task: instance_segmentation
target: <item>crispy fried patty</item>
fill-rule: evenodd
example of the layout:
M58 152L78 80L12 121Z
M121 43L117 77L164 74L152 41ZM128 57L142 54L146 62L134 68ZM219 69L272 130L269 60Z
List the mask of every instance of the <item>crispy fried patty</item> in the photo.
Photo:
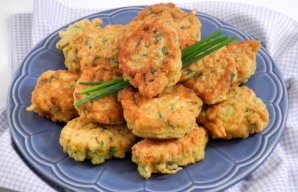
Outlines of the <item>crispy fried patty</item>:
M80 62L81 70L82 70L87 66L97 66L103 63L106 65L110 65L114 67L118 68L118 54L120 47L120 40L122 36L124 27L125 26L118 24L114 25L108 25L103 28L89 28L84 31L79 37L76 44L76 48L78 52L77 54Z
M27 111L33 111L55 122L60 121L66 122L77 116L77 112L73 105L74 100L73 99L73 93L76 82L80 76L76 73L64 70L58 70L56 71L50 70L43 73L38 79L35 87L32 93L31 106L27 108Z
M192 64L187 67L183 68L182 72L182 76L181 80L186 87L193 89L196 93L205 103L210 104L214 104L222 101L226 99L226 96L231 87L237 85L237 75L236 64L234 60L231 56L227 47L223 47L200 60Z
M77 118L68 122L62 130L59 141L61 146L63 147L63 151L76 161L83 161L86 159L90 159L93 164L101 164L107 159L114 157L120 158L124 158L126 152L130 151L131 147L135 142L135 136L124 125L110 126L99 125L99 124L89 122L89 120L82 118Z
M181 59L181 50L180 52L177 33L174 28L164 21L160 19L153 19L142 22L137 22L134 26L130 26L130 30L127 30L121 42L121 47L118 58L119 62L119 66L123 73L124 78L130 82L134 87L138 88L141 94L148 97L152 97L161 93L167 87L175 85L180 80L182 64Z
M89 101L82 104L76 108L80 116L88 119L91 121L103 124L113 125L116 124L120 124L124 123L123 112L121 104L117 100L117 94L110 94L100 99ZM86 94L80 94L79 92L84 89L90 87L90 85L83 85L79 82L97 82L101 81L105 82L121 76L121 73L118 68L115 68L108 65L100 65L95 67L87 67L83 70L82 74L77 83L75 87L74 96L75 102L87 96Z
M74 24L68 26L68 28L64 31L59 32L60 40L57 44L56 46L57 48L62 50L64 55L65 61L65 65L70 71L79 72L81 71L81 68L80 63L78 57L78 51L76 47L77 45L77 40L78 38L86 29L91 28L100 28L101 23L102 25L102 20L99 18L97 18L91 21L87 19L84 19L74 23Z
M213 105L208 108L201 113L197 121L202 124L210 131L213 138L221 138L225 139L240 138L247 138L251 134L263 131L267 126L269 122L269 114L267 109L265 105L261 99L257 97L253 91L247 87L243 86L231 90L228 95L227 100L215 105Z
M233 42L228 44L227 46L232 57L235 60L237 68L238 81L239 83L243 83L247 82L249 78L253 75L256 69L256 54L257 52L260 48L260 41L256 40L241 40L243 41Z
M202 104L202 102L191 89L186 88L180 84L166 89L159 97L148 99L137 92L130 88L125 89L119 92L118 98L122 105L124 110L124 116L127 122L128 128L132 130L135 135L141 137L145 138L166 139L183 137L185 134L196 126L196 119L200 112Z
M201 24L199 20L195 15L195 11L190 12L186 12L181 9L176 7L173 3L169 3L165 4L161 3L162 4L157 4L144 8L132 22L137 21L141 21L145 20L149 18L161 18L172 25L176 30L178 34L179 38L179 41L181 49L186 47L194 43L199 40L200 40L200 32Z
M192 130L183 137L179 139L159 140L144 139L136 144L132 148L132 161L138 165L138 170L141 175L146 178L150 178L152 173L174 174L175 173L182 169L180 166L185 166L196 162L204 159L205 155L205 148L208 141L208 137L207 133L204 128L197 126Z

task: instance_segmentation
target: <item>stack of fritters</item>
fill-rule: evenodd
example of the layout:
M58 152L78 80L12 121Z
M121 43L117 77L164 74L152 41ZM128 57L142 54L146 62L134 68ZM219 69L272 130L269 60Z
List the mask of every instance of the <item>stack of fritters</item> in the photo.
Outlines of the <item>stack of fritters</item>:
M68 122L61 132L60 141L64 151L78 162L89 158L93 164L99 164L112 157L125 158L125 152L132 150L132 161L138 165L138 170L143 177L148 178L154 173L165 173L172 174L182 169L181 167L202 160L205 155L205 148L208 141L208 130L213 138L231 139L236 138L245 138L254 133L262 131L269 123L269 115L265 105L254 93L250 88L238 86L250 78L256 70L256 53L260 46L260 42L255 40L233 42L198 61L182 69L181 50L186 47L200 40L200 32L201 24L194 11L186 12L169 3L150 6L141 11L136 18L126 25L108 25L102 28L102 19L95 19L91 21L84 19L69 26L66 30L59 33L61 38L56 47L64 52L66 66L69 71L48 71L41 75L32 94L32 104L28 109L54 121L61 121ZM117 94L111 94L97 100L92 100L74 108L72 103L85 97L80 91L90 86L81 82L106 82L122 76L134 86L122 90ZM143 140L136 143L136 136Z

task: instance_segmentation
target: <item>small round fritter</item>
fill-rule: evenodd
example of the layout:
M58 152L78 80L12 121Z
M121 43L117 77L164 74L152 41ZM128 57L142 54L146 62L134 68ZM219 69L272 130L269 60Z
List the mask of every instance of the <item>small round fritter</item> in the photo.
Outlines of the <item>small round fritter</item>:
M121 42L121 48L118 56L119 66L123 73L124 78L130 82L134 87L138 88L141 94L150 98L159 94L167 87L175 85L180 80L182 64L181 59L181 52L179 46L178 37L174 28L162 20L158 19L151 20L147 20L141 24L136 24L135 27L131 27L131 30L127 30Z
M203 124L206 128L210 131L213 138L221 138L225 139L240 138L247 138L251 134L263 131L267 126L269 122L269 114L267 109L265 105L260 98L257 97L253 91L247 87L244 86L233 89L229 92L227 100L215 105L211 106L205 110L201 113L198 119L199 123Z
M31 106L27 107L27 111L33 111L37 113L41 116L43 116L55 122L57 121L66 122L77 116L77 112L73 105L74 102L73 97L73 93L75 86L77 79L78 81L79 75L76 73L64 70L60 70L54 71L50 70L45 72L38 78L37 83L32 93Z
M82 104L76 108L80 116L88 119L91 121L102 124L106 124L111 125L124 123L123 112L121 104L117 100L117 93L111 94L99 99L93 101L89 101ZM75 101L83 98L87 96L86 94L79 94L80 90L90 87L90 85L84 85L79 82L95 82L102 81L106 82L111 80L122 75L118 68L114 68L108 65L100 65L96 67L86 67L83 71L75 87L74 96Z
M145 139L139 142L132 147L132 161L138 164L138 170L141 175L146 178L150 178L152 173L174 174L175 173L182 169L180 166L185 166L196 162L204 159L205 155L205 148L208 141L208 135L205 129L201 127L197 126L183 137L179 139L159 140L155 140Z
M228 44L227 46L230 52L236 63L237 69L238 81L239 83L243 83L247 82L249 78L253 75L256 69L256 54L257 52L260 48L260 41L256 40L241 40L243 41L233 42Z
M113 157L120 158L124 158L126 152L130 151L131 147L135 142L135 136L123 125L119 126L105 126L90 122L86 119L82 118L77 118L68 122L61 132L60 137L59 144L63 147L63 151L76 161L83 161L86 159L90 159L93 164L99 164L103 163L106 159L110 159Z
M190 12L186 12L177 7L172 3L165 4L161 3L163 4L158 4L144 8L132 22L137 21L141 21L145 20L149 18L161 18L166 21L170 23L176 30L178 34L179 38L180 46L181 49L186 47L194 43L199 40L200 40L200 32L201 24L199 20L195 15L195 11Z
M78 50L76 48L77 40L79 36L83 33L85 29L90 28L100 28L101 23L102 25L102 20L98 18L91 21L87 20L89 19L84 19L73 24L68 26L68 28L64 31L59 32L60 40L57 44L56 46L57 48L62 50L64 54L65 60L65 65L68 69L68 70L76 72L80 72L80 64L77 55Z
M119 92L118 98L123 107L125 120L126 119L128 128L132 130L135 135L140 137L147 138L160 139L179 138L184 136L188 132L196 126L196 120L201 110L202 102L191 89L186 88L179 84L173 87L166 88L160 96L152 99L148 99L132 89L133 88L127 88Z
M192 64L187 67L183 68L182 72L182 76L181 80L186 87L193 89L196 93L205 103L210 104L214 104L222 101L226 99L226 96L231 87L237 85L237 75L236 64L234 60L229 53L228 47L223 47L200 60Z
M96 66L102 63L108 64L113 66L118 67L118 54L120 47L120 40L122 36L124 27L118 23L117 25L108 25L103 28L90 28L86 29L78 39L76 47L78 52L78 56L82 71L85 66Z

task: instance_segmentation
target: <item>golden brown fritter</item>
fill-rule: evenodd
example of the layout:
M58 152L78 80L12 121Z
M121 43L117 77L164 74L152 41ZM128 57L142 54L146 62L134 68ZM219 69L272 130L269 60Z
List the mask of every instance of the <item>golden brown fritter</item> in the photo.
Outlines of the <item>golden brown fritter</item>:
M241 40L243 41L233 42L228 44L227 46L231 55L232 56L236 63L237 69L238 81L239 83L243 83L247 82L249 78L253 75L256 69L256 54L257 52L260 48L260 41L256 40Z
M196 93L205 103L210 104L214 104L225 100L229 89L237 84L237 75L236 64L234 60L229 53L228 47L223 47L200 60L182 69L182 76L181 80L186 87L193 89Z
M78 56L82 70L87 66L96 66L100 64L110 65L118 68L118 54L120 47L120 40L122 36L124 27L119 24L114 25L108 25L103 28L87 28L80 36L77 41L76 47L78 51Z
M138 88L141 94L148 97L153 97L160 93L167 87L175 85L180 80L182 64L181 59L181 52L179 48L178 36L174 28L162 20L158 19L154 19L152 20L148 20L141 24L137 24L129 30L127 30L121 42L121 48L118 56L119 66L123 73L124 78L130 82L134 87Z
M195 11L190 12L186 12L176 7L173 3L169 3L165 4L161 3L162 4L157 4L144 8L132 22L137 21L141 21L145 20L149 18L160 18L166 21L172 25L176 30L178 34L181 49L186 47L194 43L199 40L200 40L200 32L201 24L199 20L195 15Z
M31 106L27 108L27 111L33 111L55 122L60 121L66 122L77 116L77 112L73 106L73 93L76 82L80 76L76 73L64 70L60 70L54 71L50 70L43 73L38 79L35 87L32 93Z
M63 151L76 161L83 161L86 159L90 159L93 164L99 164L103 163L106 159L110 159L113 157L120 158L124 158L126 152L130 151L131 147L135 142L135 136L124 125L110 126L105 126L90 122L86 119L82 118L77 118L68 122L61 132L60 137L59 144L63 147Z
M84 19L74 23L74 24L68 26L68 28L64 31L59 32L60 40L57 44L56 46L57 48L62 50L64 54L65 60L65 65L68 69L68 70L76 72L80 72L80 64L77 55L78 50L76 49L77 39L84 31L85 29L90 28L100 28L101 23L102 25L102 20L99 18L89 21L88 19Z
M202 102L195 94L192 90L179 84L175 86L167 88L160 96L152 99L147 99L139 93L130 88L125 89L119 92L118 98L123 107L125 120L126 119L128 128L132 130L134 135L145 138L166 139L183 137L185 134L196 126L196 119L201 111Z
M103 124L113 125L116 124L120 124L124 123L122 106L117 100L117 94L111 94L99 99L95 100L86 102L77 107L76 108L80 116L88 119L91 121ZM90 87L90 85L83 85L79 82L88 82L109 81L117 77L121 77L121 73L118 68L114 68L108 65L100 65L96 67L87 67L83 70L82 74L77 83L75 87L74 95L75 101L86 97L86 94L80 94L79 91L86 88Z
M205 148L208 141L208 137L207 133L204 128L197 126L183 137L179 139L159 140L155 140L145 139L139 142L132 147L132 161L138 164L138 170L141 175L146 178L150 178L152 173L156 173L173 174L177 172L182 169L180 166L185 166L196 162L204 159L205 155Z
M238 87L234 89L229 92L227 100L215 105L211 106L205 110L201 113L198 119L199 123L203 124L206 128L210 131L213 138L221 138L225 139L240 138L247 138L251 134L263 131L267 126L269 122L269 114L265 105L260 98L257 97L253 91L247 87L243 86L244 87Z

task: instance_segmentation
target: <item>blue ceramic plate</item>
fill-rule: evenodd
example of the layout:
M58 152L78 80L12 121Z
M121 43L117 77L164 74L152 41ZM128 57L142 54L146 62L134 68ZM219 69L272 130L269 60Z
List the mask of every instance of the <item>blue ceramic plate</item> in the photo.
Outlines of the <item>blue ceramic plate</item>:
M262 98L266 104L270 114L270 125L263 133L253 135L247 139L227 141L217 140L209 142L206 151L206 158L202 161L186 167L175 175L162 175L156 174L148 180L144 180L138 173L136 167L130 160L130 154L126 160L113 159L99 166L92 166L89 162L79 163L74 161L64 154L58 142L60 132L63 125L54 123L41 117L34 113L28 113L25 109L30 103L32 89L33 91L38 75L50 69L65 69L63 54L54 47L59 39L58 31L65 29L66 26L53 33L38 44L29 54L16 74L11 86L8 101L8 114L10 127L13 138L18 148L30 164L39 172L55 183L67 189L78 191L144 191L189 191L194 189L201 190L223 190L239 181L261 165L274 149L284 129L287 116L287 96L284 81L277 66L267 52L263 46L257 55L257 69L255 74L246 85L254 90L258 96ZM202 23L202 37L210 34L219 29L229 36L238 35L240 39L254 39L248 35L234 27L211 16L201 13L197 14ZM103 19L104 25L118 23L125 24L137 15L143 7L128 7L101 12L86 17L92 19L99 17Z

